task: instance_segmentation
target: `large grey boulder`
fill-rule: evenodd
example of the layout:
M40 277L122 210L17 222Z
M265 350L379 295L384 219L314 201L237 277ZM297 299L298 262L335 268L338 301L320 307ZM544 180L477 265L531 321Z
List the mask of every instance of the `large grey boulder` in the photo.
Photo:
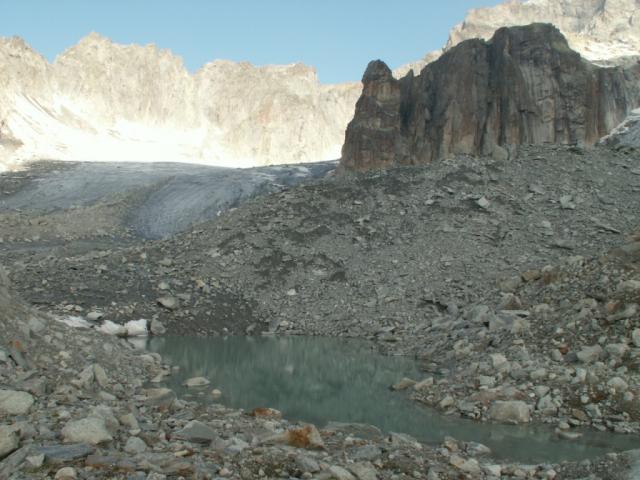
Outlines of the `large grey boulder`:
M185 440L194 443L209 443L218 438L217 432L212 428L202 422L195 420L189 422L181 429L173 433L173 437L179 439Z
M93 417L83 419L69 422L62 430L62 436L65 443L86 443L94 445L110 442L113 438L108 430L104 419Z
M0 392L0 414L17 415L26 415L34 404L34 398L30 393L19 391L2 389Z
M489 411L489 417L493 420L498 422L514 424L527 423L530 421L530 412L529 407L524 401L495 401L492 405Z

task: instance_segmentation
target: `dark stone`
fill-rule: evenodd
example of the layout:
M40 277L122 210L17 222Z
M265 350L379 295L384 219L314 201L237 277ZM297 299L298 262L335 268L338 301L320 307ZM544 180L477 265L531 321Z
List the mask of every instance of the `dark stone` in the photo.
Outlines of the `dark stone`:
M32 455L45 454L45 463L52 464L60 464L70 462L79 459L91 454L95 451L94 447L85 443L78 443L80 444L61 445L57 445L34 447Z

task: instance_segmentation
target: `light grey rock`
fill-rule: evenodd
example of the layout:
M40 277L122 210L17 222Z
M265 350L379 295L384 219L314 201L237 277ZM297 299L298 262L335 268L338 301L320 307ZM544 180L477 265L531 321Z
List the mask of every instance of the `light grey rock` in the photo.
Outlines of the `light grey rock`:
M78 478L77 473L75 469L71 467L63 467L57 471L54 477L54 480L75 480Z
M607 386L612 389L619 393L622 393L627 391L629 387L628 383L626 381L619 377L613 377L607 382Z
M163 474L155 472L151 472L146 478L146 480L166 480L167 478L167 476Z
M628 353L629 347L623 343L617 344L609 344L605 346L605 350L611 357L618 358L622 358Z
M94 322L99 320L103 318L104 316L105 315L101 312L97 311L91 311L86 315L86 319L91 322Z
M210 384L209 380L203 377L194 377L186 380L183 384L185 386L191 388L201 387L206 386Z
M121 424L127 426L129 429L133 430L137 430L140 428L138 422L136 418L132 413L128 413L119 417L119 420Z
M214 429L200 421L194 420L189 422L181 429L174 432L173 436L176 438L185 440L194 443L201 443L205 444L211 442L219 437L218 433Z
M491 449L487 446L483 444L476 442L469 442L466 446L465 451L470 455L474 457L487 455L491 455Z
M476 203L480 208L487 209L490 205L490 201L485 197L483 196L477 200Z
M348 466L348 468L353 475L359 480L377 480L378 478L376 471L372 464L366 463L357 463Z
M295 457L295 464L303 473L307 472L311 473L315 473L320 471L320 466L316 460L306 455L299 455Z
M90 389L92 386L95 378L93 365L91 365L86 367L78 374L77 378L73 379L71 383L79 388Z
M532 381L538 381L543 379L546 378L548 371L544 368L540 368L535 370L530 373L530 377Z
M26 415L34 404L34 398L31 394L22 391L8 390L0 389L0 413L11 415Z
M411 448L421 450L422 446L418 440L412 436L407 434L394 432L390 432L389 434L391 441L391 445L397 448Z
M103 388L107 388L110 383L106 372L102 366L98 364L94 364L93 367L94 378L98 385Z
M560 205L562 209L575 210L576 206L573 200L573 196L569 195L565 195L560 198Z
M31 455L26 458L26 465L31 469L36 469L41 468L44 464L45 459L45 455L43 454L37 454L35 455Z
M433 377L428 377L423 380L415 384L413 387L415 391L420 391L425 390L434 385L434 381Z
M334 465L329 468L329 472L331 476L330 478L337 480L356 480L356 478L347 470L340 466Z
M170 296L165 296L157 299L157 302L166 309L173 310L177 309L179 305L179 301L176 297Z
M475 459L465 459L454 453L449 459L449 463L460 470L464 472L468 473L472 475L477 475L481 473L481 468L479 462Z
M356 461L372 461L376 460L380 458L382 454L382 450L377 446L372 444L368 444L357 448L349 454L351 458Z
M594 345L592 346L586 346L581 349L577 354L577 358L583 363L589 364L598 361L603 353L603 349L598 345Z
M153 335L162 335L166 333L166 329L164 325L159 320L155 319L152 319L150 323L150 330Z
M171 389L165 388L156 388L154 389L148 389L145 391L147 399L146 398L146 403L153 406L157 407L161 409L165 409L171 407L176 401L176 394Z
M91 408L89 415L90 418L97 418L103 420L108 430L113 433L117 430L120 425L118 420L115 416L112 409L105 405L98 405Z
M146 443L141 438L137 437L130 437L127 441L124 447L124 451L133 455L145 452L148 448Z
M93 417L83 419L69 422L65 426L61 432L63 441L67 443L87 443L92 445L96 445L112 441L113 438L107 429L104 419Z
M528 423L530 420L530 413L528 405L522 401L494 401L489 411L489 416L492 420L505 423L519 424L520 423Z
M405 377L391 387L394 390L398 391L405 390L416 385L416 381L413 380Z
M553 399L550 395L546 395L539 400L536 406L537 410L544 415L554 415L558 412L558 408Z
M16 431L10 427L6 426L0 426L0 460L4 458L14 451L18 449L19 445L19 439L18 435Z
M237 437L233 437L229 442L229 443L224 450L227 453L231 455L235 455L245 450L251 446L248 443L241 439Z

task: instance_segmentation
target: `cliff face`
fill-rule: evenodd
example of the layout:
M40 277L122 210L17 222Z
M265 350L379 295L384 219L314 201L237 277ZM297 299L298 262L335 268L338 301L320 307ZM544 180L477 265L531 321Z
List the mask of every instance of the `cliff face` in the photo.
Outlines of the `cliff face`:
M0 40L0 170L23 160L46 158L66 160L90 160L183 161L231 166L243 166L314 161L338 158L344 138L344 128L353 115L354 105L361 92L361 84L323 85L319 83L314 69L301 64L258 67L249 64L220 61L209 63L193 75L186 70L180 58L154 46L118 45L96 34L91 34L61 55L51 64L18 38Z
M451 30L448 41L443 50L431 52L421 59L398 68L394 73L398 79L410 70L417 74L429 63L436 59L443 51L447 51L463 41L474 38L490 39L498 28L513 26L524 26L535 22L555 24L567 39L570 47L592 62L601 65L607 65L624 63L624 57L633 56L640 56L640 0L509 0L497 6L470 10L463 22L457 25Z
M357 104L355 117L348 127L341 162L342 169L359 170L428 162L454 154L480 154L507 158L509 147L522 144L565 143L593 144L623 120L629 111L640 104L640 65L628 68L601 68L583 60L578 53L571 50L562 34L553 26L546 24L534 24L529 26L499 29L489 42L477 39L463 42L429 65L415 78L412 73L397 81L387 66L379 61L371 62L363 78L364 91Z

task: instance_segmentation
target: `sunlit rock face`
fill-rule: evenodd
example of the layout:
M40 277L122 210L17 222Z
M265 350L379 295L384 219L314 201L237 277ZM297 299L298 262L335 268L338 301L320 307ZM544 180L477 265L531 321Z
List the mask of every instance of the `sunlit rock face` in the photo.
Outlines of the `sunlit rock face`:
M616 126L640 103L640 66L607 68L595 66L570 49L563 35L551 24L535 24L528 26L499 29L490 41L475 39L463 42L423 69L417 78L411 73L399 80L394 78L390 69L381 61L371 62L363 78L364 88L362 97L358 101L354 118L348 127L342 152L341 169L358 171L429 162L455 154L488 155L501 159L508 159L513 146L551 143L592 145Z
M91 34L63 53L51 64L19 38L0 39L0 169L6 169L24 160L37 159L125 161L181 161L238 167L335 159L339 157L346 125L353 115L354 106L361 90L361 83L325 85L319 83L314 69L301 64L258 67L245 63L218 61L207 64L193 75L186 70L181 59L170 52L153 46L119 45L96 34Z
M629 56L640 56L640 0L509 0L497 6L470 10L463 22L453 28L444 49L429 53L424 58L398 68L393 73L398 79L412 69L417 74L427 64L438 58L442 52L450 49L464 40L475 38L490 39L498 28L506 26L521 26L533 23L552 23L564 34L571 48L593 63L604 65L627 63Z
M611 133L600 140L602 144L611 146L618 149L624 149L629 148L640 149L640 107L631 112L627 118L619 125L610 132Z

